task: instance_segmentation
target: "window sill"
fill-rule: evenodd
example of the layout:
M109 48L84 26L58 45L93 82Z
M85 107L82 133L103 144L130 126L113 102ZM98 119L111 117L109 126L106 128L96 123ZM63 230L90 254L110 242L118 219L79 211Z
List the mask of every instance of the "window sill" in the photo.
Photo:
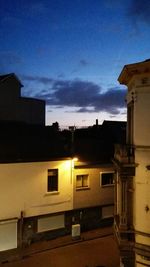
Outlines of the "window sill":
M44 196L57 195L61 192L58 191L54 191L50 192L46 192Z
M81 188L76 188L76 191L86 190L90 190L90 187L79 187Z
M102 188L113 187L114 187L114 184L109 184L105 185L101 185Z

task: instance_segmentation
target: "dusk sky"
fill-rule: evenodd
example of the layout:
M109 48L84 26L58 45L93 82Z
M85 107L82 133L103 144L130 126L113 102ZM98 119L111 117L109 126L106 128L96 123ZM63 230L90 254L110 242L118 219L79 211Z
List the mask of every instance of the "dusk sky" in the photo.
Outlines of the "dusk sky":
M150 0L41 0L0 0L0 74L15 73L18 77L24 86L22 89L22 96L32 97L46 100L46 125L58 121L61 127L75 125L75 127L93 125L98 118L100 124L105 120L126 120L126 111L124 98L126 93L125 87L119 85L117 79L124 65L145 60L150 58Z

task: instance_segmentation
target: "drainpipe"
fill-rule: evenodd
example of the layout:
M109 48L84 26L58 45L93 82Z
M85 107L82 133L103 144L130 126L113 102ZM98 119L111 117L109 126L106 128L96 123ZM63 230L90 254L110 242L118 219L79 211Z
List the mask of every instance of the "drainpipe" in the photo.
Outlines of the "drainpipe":
M21 211L20 216L20 221L19 236L19 247L22 248L23 246L23 231L24 217L24 213L25 212Z

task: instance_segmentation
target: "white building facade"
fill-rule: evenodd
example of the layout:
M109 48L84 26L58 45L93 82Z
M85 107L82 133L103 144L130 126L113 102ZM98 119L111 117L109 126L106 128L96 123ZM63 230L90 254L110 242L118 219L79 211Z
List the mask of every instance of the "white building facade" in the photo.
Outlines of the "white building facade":
M120 246L121 264L120 266L134 266L139 267L146 266L150 266L150 61L148 60L143 62L127 65L123 69L118 79L121 84L125 84L128 88L126 100L127 102L127 140L125 146L116 146L116 149L114 159L114 163L117 171L115 187L116 191L115 200L115 231L119 246Z
M0 251L2 251L19 247L29 244L41 238L41 236L50 231L50 236L54 234L54 230L65 232L66 224L66 211L72 210L73 206L73 188L72 179L73 161L70 159L63 159L59 160L55 160L40 162L12 163L0 163L0 179L1 183L0 192Z

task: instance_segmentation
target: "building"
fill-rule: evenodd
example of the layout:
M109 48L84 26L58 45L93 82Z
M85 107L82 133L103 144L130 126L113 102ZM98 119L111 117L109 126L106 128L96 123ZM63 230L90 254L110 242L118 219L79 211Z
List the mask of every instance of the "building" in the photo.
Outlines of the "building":
M112 225L113 221L114 211L114 169L112 164L106 163L100 163L95 164L91 162L82 162L78 161L80 162L75 162L74 174L73 197L74 220L81 225L81 230L83 231L92 229L97 228L101 226Z
M73 209L73 172L73 162L69 154L64 148L60 135L51 128L37 125L12 124L4 122L0 124L0 174L0 179L1 183L0 190L0 251L11 249L28 245L39 240L52 238L56 236L66 234L71 232L71 227L70 218L67 212Z
M112 159L114 152L114 145L118 140L119 136L119 141L122 139L126 130L126 123L122 122L104 121L102 125L97 124L92 127L84 129L76 129L74 133L74 155L79 159L73 163L75 164L74 171L73 200L74 220L81 225L81 230L89 230L98 227L107 225L111 225L113 223L114 207L114 167L112 163Z
M33 242L43 239L50 238L67 233L67 226L66 211L72 210L72 186L71 169L72 163L71 159L65 159L60 159L50 160L39 162L20 162L4 163L0 164L1 182L1 193L0 198L1 202L0 207L0 251L11 249L28 245ZM51 230L51 234L47 233ZM57 235L55 234L57 229Z
M63 139L59 131L57 123L52 126L45 126L45 101L21 97L21 83L14 73L0 76L0 182L1 180L0 195L0 251L3 251L28 245L33 242L46 238L52 238L59 235L66 234L71 232L70 213L68 216L67 212L73 209L73 185L72 181L73 171L73 162L69 151L69 147L65 147Z
M73 234L74 227L79 226L81 231L84 231L113 223L114 195L114 167L112 163L112 158L114 154L114 144L121 141L124 137L126 128L126 122L114 122L104 121L103 125L98 125L98 122L92 127L87 128L61 132L57 122L50 126L45 126L43 118L43 108L44 102L28 99L24 102L25 99L20 96L21 83L15 75L7 75L1 76L0 81L1 97L0 104L1 113L0 122L0 179L1 183L0 192L0 251L14 249L29 245L33 242L41 240L54 238L61 235ZM35 101L37 105L37 110L34 105L29 109L28 100L31 104ZM74 155L78 157L78 161L73 160Z
M23 86L15 74L11 73L10 74L2 75L0 77L0 121L5 121L22 122L30 124L35 124L44 125L45 123L45 101L32 98L28 98L24 97L21 96L21 87L24 87Z
M120 83L126 85L128 88L126 100L127 102L127 129L126 144L122 145L118 144L116 147L114 157L114 165L116 170L115 187L115 232L119 247L120 247L120 266L137 267L146 266L150 266L150 185L150 134L149 136L150 128L150 79L150 60L145 60L147 61L126 65L125 65L118 79Z

